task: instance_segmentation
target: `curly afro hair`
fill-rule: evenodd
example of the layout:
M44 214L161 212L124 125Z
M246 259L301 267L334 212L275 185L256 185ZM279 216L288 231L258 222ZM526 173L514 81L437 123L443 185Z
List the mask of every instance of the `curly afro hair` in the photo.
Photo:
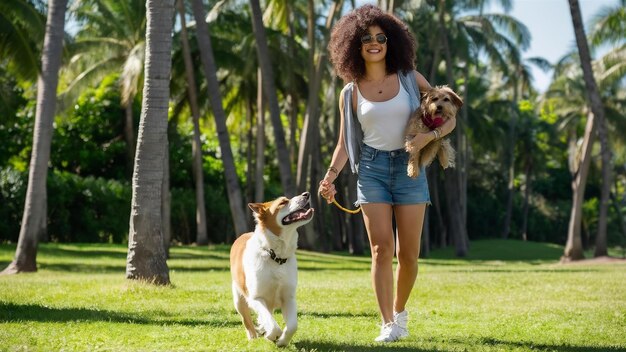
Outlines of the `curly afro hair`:
M367 33L370 26L377 25L382 29L388 38L387 45L387 52L385 60L387 73L394 73L400 70L405 71L415 70L415 61L416 43L414 38L404 23L394 16L384 12L376 6L368 4L355 9L341 18L333 28L328 48L330 55L330 60L338 76L347 82L362 78L365 73L365 62L361 55L361 45L360 38Z

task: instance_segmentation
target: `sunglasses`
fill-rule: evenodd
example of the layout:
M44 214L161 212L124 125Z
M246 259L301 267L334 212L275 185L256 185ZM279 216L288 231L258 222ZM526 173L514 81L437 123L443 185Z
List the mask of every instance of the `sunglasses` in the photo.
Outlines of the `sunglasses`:
M377 43L381 44L385 44L387 41L387 37L383 34L378 34L375 36L370 35L372 34L367 34L361 37L361 43L363 44L367 44L372 43L375 39Z

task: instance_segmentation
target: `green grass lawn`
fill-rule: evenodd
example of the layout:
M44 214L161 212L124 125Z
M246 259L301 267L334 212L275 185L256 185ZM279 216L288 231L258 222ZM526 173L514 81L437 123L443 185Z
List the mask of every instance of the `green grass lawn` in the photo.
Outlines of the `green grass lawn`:
M157 287L125 280L126 246L115 245L48 244L40 246L38 258L39 273L0 277L0 351L269 351L576 351L626 351L626 264L557 264L563 248L553 245L496 240L471 242L470 257L462 260L453 257L451 250L434 251L430 258L420 261L420 273L408 307L410 314L410 337L397 343L383 345L372 341L378 334L379 317L370 281L368 257L298 251L299 281L297 295L299 314L299 329L288 347L281 350L265 339L247 340L243 327L232 303L227 246L172 248L169 263L172 286ZM0 245L0 266L5 267L14 255L15 245Z

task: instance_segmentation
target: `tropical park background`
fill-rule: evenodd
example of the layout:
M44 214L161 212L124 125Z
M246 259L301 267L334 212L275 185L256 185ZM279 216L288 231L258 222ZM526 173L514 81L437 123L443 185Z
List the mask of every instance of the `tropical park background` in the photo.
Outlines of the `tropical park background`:
M1 0L0 5L0 260L4 274L38 271L35 275L2 275L0 281L0 350L270 350L262 341L248 346L229 297L228 248L237 236L254 228L248 204L315 190L329 164L339 130L338 94L344 84L333 72L326 50L331 27L341 16L363 2L320 0ZM482 350L552 350L587 351L626 350L625 266L618 264L626 249L626 1L616 0L583 24L578 0L568 0L569 13L554 14L570 18L577 44L556 62L523 56L532 39L526 25L510 15L512 0L380 0L374 3L404 20L417 41L417 69L434 85L448 84L465 100L452 139L458 154L457 168L444 171L434 165L427 170L432 201L424 227L419 284L413 307L420 329L415 338L394 347L396 351L461 350L480 345ZM371 342L377 313L368 280L369 250L361 215L346 214L314 195L315 217L300 233L302 289L298 291L302 327L291 350L379 350ZM356 198L356 180L346 167L337 181L339 203L349 206ZM533 66L553 73L547 89L539 93L533 85ZM591 266L581 259L594 257L609 265ZM504 11L488 11L494 3Z

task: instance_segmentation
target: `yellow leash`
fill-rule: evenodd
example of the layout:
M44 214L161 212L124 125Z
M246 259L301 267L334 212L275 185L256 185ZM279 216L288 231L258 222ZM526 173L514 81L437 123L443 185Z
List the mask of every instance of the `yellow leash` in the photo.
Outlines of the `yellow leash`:
M361 211L361 207L357 208L358 209L352 210L348 209L342 206L333 198L333 199L332 203L345 212L352 214L356 214L360 212Z

